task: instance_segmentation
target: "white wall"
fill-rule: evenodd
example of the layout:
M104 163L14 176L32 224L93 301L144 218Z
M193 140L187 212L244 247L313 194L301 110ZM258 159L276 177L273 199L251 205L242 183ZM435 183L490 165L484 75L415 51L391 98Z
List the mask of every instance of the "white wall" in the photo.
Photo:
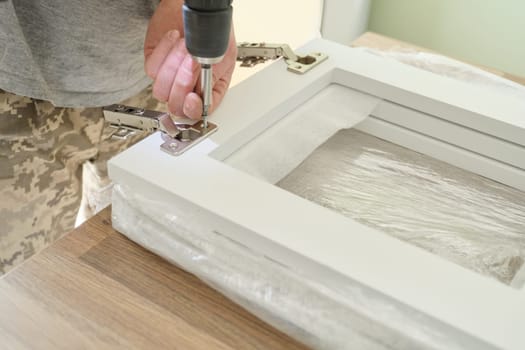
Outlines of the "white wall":
M244 0L233 0L234 12L234 23L237 41L277 43L287 43L294 49L313 39L320 36L322 27L323 37L346 44L348 44L356 37L366 30L368 23L368 17L370 6L370 0L268 0L261 1ZM262 64L254 68L246 68L238 67L234 74L232 86L261 69Z
M324 12L321 30L323 37L346 45L350 45L352 41L358 37L367 30L368 25L368 21L371 5L371 0L324 0Z
M293 47L297 47L317 36L319 36L322 16L323 0L266 0L262 1L244 0L233 0L234 14L234 24L238 41L246 41L286 43Z

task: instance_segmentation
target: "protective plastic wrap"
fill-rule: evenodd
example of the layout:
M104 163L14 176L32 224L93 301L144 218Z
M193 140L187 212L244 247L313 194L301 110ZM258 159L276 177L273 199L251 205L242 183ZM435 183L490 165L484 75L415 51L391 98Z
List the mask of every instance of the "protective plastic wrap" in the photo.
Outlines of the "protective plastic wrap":
M258 178L273 185L286 176L316 149L339 130L350 128L365 120L381 102L379 98L335 84L330 84L307 101L269 128L261 135L247 143L223 160L228 165ZM322 122L318 121L322 118Z
M461 265L509 284L525 260L525 193L488 179L356 130L349 129L339 131L315 151L298 167L277 185L300 196L337 211L357 221L411 243Z
M351 280L332 281L330 285L319 283L230 239L214 230L214 218L196 208L171 201L165 202L139 195L137 191L115 184L113 192L113 226L132 240L195 275L263 320L304 343L315 348L330 349L492 349L489 345L480 342L442 323Z

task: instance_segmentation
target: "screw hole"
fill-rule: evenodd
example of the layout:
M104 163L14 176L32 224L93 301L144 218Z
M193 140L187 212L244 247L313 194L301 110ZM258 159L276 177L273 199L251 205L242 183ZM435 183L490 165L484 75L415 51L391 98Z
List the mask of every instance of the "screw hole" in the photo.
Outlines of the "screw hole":
M303 64L308 65L312 64L316 62L316 59L314 57L310 56L306 56L304 57L300 57L298 60L299 63Z

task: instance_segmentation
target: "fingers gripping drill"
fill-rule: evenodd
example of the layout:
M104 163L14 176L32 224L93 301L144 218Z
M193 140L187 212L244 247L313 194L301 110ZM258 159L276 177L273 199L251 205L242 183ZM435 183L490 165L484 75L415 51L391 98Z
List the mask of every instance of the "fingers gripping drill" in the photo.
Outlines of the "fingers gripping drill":
M212 102L212 65L220 62L223 58L228 47L231 27L233 7L231 6L232 0L184 0L183 13L185 37L186 46L188 51L201 66L201 80L203 104L203 127L207 128L207 121L208 111Z

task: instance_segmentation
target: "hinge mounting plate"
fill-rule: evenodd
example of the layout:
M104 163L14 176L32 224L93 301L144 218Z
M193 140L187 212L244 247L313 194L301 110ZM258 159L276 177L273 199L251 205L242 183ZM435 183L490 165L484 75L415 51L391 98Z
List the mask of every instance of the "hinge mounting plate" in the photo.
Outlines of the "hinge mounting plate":
M283 57L287 65L287 69L292 72L299 74L303 74L309 71L327 59L328 55L318 52L314 52L304 56L299 56L286 44L279 44L257 43L242 42L237 45L238 52L237 56L237 60L242 62L240 67L252 67L260 63L264 63L268 60Z

